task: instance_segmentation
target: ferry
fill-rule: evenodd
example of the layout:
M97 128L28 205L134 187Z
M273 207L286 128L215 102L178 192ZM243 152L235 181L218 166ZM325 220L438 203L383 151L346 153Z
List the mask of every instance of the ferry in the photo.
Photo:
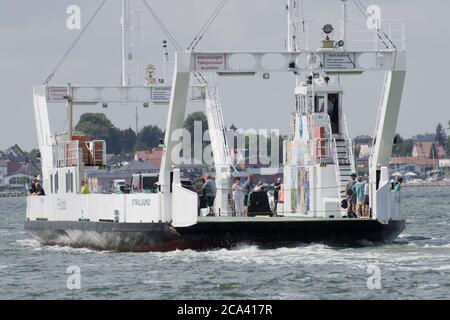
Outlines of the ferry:
M99 86L90 87L69 85L49 86L54 71L44 84L35 87L33 92L37 134L42 164L42 178L46 196L28 196L25 228L43 245L56 245L116 251L164 251L190 249L228 248L241 244L268 246L284 246L301 243L319 243L351 245L393 242L406 227L401 208L401 192L393 192L390 181L389 160L396 130L406 73L406 33L404 21L376 21L376 26L369 25L369 17L363 12L363 20L348 20L346 1L342 1L342 19L337 21L306 21L303 16L300 0L287 0L288 31L286 50L277 52L196 52L195 45L186 50L176 46L172 82L156 81L150 76L154 70L150 67L148 81L144 86L131 85L129 79L130 17L129 0L122 0L122 85L109 87ZM229 199L234 172L231 161L217 86L208 80L208 75L229 76L269 75L274 72L294 73L296 83L292 108L291 132L284 142L282 171L284 200L277 209L277 215L265 216L237 217L233 215ZM81 181L86 180L87 170L104 166L107 146L104 141L94 141L73 130L73 106L105 105L109 103L166 104L168 110L162 161L156 185L152 193L136 192L121 194L81 194ZM377 119L368 122L375 123L374 139L369 164L369 197L370 217L349 217L344 204L346 186L351 174L356 171L352 144L344 111L344 89L341 85L342 77L355 77L368 72L385 72ZM183 126L187 104L192 100L204 103L209 125L218 188L213 216L199 216L199 195L183 185L180 169L170 156L179 142L172 139L172 134ZM67 107L67 131L54 133L50 131L48 108L49 103L65 103ZM253 65L236 66L234 62L241 54L252 58ZM265 64L268 56L282 61L277 67ZM192 43L198 43L202 36L197 36ZM145 0L148 10L156 14Z

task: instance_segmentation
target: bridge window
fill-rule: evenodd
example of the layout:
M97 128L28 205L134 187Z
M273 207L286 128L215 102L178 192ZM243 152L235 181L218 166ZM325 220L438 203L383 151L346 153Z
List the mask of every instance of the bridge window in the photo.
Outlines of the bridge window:
M158 182L158 177L145 177L142 179L143 183L143 188L142 188L144 193L157 193L157 187L156 183Z
M333 134L339 134L339 94L337 93L331 93L329 94L328 95L327 112L330 118L331 125Z
M323 96L315 96L315 112L318 113L323 113L324 111L325 104L325 100Z
M296 100L296 112L302 114L302 115L306 115L307 113L306 103L305 100L305 96L301 95L297 95Z
M74 185L73 172L71 172L70 175L70 192L73 193L74 191Z
M56 171L55 178L55 193L58 193L59 187L59 186L58 171L57 173Z

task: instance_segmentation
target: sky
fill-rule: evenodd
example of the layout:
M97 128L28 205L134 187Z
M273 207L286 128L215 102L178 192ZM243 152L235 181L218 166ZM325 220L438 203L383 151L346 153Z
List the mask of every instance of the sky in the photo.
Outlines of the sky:
M67 29L66 22L69 16L66 11L71 4L81 7L81 22L83 27L101 1L75 0L0 0L0 150L17 143L26 151L37 147L32 100L32 88L44 81L80 31ZM369 3L365 0L366 5L379 5L383 19L403 19L407 20L408 71L397 131L406 137L425 132L434 132L437 123L447 124L450 119L450 107L446 96L449 86L450 19L450 0L375 0ZM286 37L286 0L229 0L226 5L196 49L198 51L284 51ZM269 81L259 75L252 77L223 77L218 79L219 93L227 126L233 124L239 128L279 129L286 134L289 130L291 113L294 107L293 95L295 84L294 75L286 73L272 73ZM65 85L69 82L75 85L120 85L121 65L120 0L107 0L102 10L51 81L49 85ZM367 73L359 76L347 77L342 80L345 92L344 108L351 136L373 134L380 98L383 73ZM218 0L147 0L182 47L186 48L220 1ZM160 71L162 67L161 40L167 39L139 0L133 0L132 9L144 14L144 45L136 49L135 55L142 68L151 63ZM116 126L122 128L135 127L135 105L111 105L106 111L96 106L78 106L75 110L75 123L83 112L105 112ZM304 0L305 19L327 21L340 18L340 0ZM139 126L155 124L165 128L167 108L162 106L145 109L138 106ZM49 105L52 130L64 130L66 113L64 105ZM362 19L353 2L349 0L349 19L358 20ZM203 110L204 104L188 105L188 112ZM173 57L173 47L169 53Z

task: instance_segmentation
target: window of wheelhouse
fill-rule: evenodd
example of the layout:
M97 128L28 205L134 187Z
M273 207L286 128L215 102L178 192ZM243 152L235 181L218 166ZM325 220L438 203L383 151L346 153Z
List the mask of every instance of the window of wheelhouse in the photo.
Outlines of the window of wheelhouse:
M138 176L132 176L131 183L131 191L132 193L136 193L141 192L137 189L139 189L139 182L141 177L140 175Z
M324 96L320 96L316 95L314 99L314 108L315 108L314 112L316 113L320 113L324 112L325 106L325 100Z
M157 187L156 183L158 182L158 177L143 177L142 180L142 192L147 193L157 193Z
M59 175L57 171L54 177L55 177L55 184L54 189L55 193L58 193L59 187L59 179L58 177Z
M307 113L306 101L305 98L307 98L303 95L297 95L296 98L296 112L302 114L302 115L306 115Z

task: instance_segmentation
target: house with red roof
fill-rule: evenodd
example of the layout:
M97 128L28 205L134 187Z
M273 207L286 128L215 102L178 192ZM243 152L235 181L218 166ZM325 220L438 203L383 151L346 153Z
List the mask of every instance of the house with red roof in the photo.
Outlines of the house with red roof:
M152 150L146 151L136 151L134 160L137 161L143 161L151 163L152 165L159 166L161 165L163 150L162 148L153 148Z
M444 157L445 156L445 152L444 147L435 142L416 142L414 145L412 152L412 156L418 158L435 159L439 159ZM435 153L433 156L432 151L434 147Z

